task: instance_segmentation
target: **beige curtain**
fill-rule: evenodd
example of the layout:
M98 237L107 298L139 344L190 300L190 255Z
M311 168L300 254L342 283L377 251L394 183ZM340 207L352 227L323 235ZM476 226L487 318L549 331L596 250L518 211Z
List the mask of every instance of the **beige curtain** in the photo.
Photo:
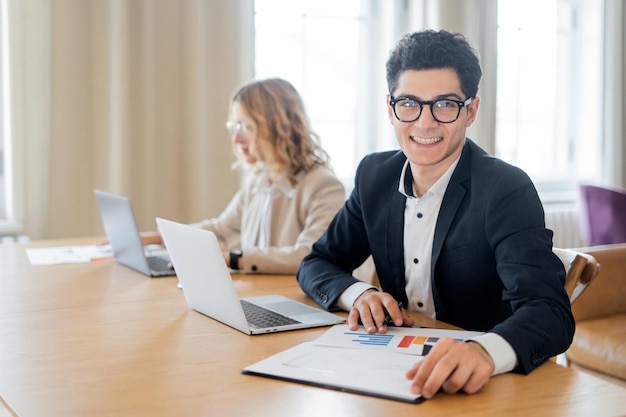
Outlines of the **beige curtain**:
M605 42L604 59L604 128L605 145L604 154L604 176L608 185L626 188L626 53L626 6L623 0L605 0L605 7L604 44Z
M253 74L253 0L9 0L11 26L15 152L18 201L26 234L34 239L93 235L104 233L91 190L98 188L130 196L141 231L155 229L155 216L189 222L219 214L237 189L238 177L231 167L233 159L230 142L225 130L229 98L236 87L250 80Z

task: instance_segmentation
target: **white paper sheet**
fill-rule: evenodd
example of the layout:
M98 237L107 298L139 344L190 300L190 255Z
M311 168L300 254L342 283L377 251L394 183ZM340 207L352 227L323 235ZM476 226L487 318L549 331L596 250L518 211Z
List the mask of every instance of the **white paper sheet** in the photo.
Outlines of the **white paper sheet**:
M410 392L410 381L405 378L405 374L413 364L421 360L431 347L442 337L451 337L462 341L482 333L476 332L421 328L399 328L391 327L386 334L368 334L363 331L351 331L346 324L333 326L315 341L304 343L249 366L243 369L243 373L276 378L358 393L411 402L419 402L421 397Z
M110 245L85 245L81 246L68 246L37 248L33 248L25 249L31 265L48 265L74 263L85 263L109 260L113 260L113 253Z

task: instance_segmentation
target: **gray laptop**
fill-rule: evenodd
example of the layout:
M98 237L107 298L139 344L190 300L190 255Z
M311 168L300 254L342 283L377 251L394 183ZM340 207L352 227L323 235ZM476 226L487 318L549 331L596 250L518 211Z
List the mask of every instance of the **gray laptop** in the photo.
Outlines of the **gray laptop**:
M106 235L114 254L115 260L121 264L151 277L158 277L175 275L169 256L165 253L153 256L146 255L145 249L141 239L129 198L99 190L93 190L99 208Z
M157 218L156 222L177 273L186 300L190 308L209 317L250 335L322 326L327 326L345 322L342 317L307 305L280 295L269 295L245 298L239 298L228 269L221 249L214 233L197 227ZM270 315L268 324L256 323L264 315Z

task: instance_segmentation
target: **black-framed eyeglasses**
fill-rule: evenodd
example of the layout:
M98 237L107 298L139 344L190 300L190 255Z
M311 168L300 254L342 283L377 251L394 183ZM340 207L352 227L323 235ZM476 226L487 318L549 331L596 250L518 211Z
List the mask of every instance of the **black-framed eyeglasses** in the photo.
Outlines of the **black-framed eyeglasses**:
M473 96L463 101L451 99L441 99L429 101L422 101L409 97L401 97L395 98L391 95L389 103L393 110L395 116L399 121L409 123L418 120L421 115L424 106L429 105L433 117L437 122L444 123L451 123L457 120L460 114L461 109L469 105L473 101Z

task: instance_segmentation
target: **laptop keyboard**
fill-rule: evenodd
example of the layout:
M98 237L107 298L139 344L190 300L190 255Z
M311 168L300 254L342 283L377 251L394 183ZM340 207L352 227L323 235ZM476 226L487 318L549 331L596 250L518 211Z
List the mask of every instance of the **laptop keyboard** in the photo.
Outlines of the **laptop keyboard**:
M282 326L293 324L298 324L301 322L251 303L245 300L240 300L247 320L251 327L260 328L264 328Z
M151 270L158 271L164 271L173 270L170 259L167 257L155 256L147 257L148 263Z

